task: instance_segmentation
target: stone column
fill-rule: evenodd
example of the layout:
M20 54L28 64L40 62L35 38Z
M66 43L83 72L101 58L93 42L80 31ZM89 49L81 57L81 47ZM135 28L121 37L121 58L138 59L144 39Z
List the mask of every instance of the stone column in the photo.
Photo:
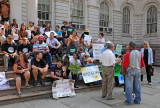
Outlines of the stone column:
M22 0L10 0L10 21L12 24L12 20L15 19L16 19L18 24L21 24L22 22L22 10L21 6Z
M31 21L33 21L36 26L38 23L38 0L27 0L27 16L28 22Z

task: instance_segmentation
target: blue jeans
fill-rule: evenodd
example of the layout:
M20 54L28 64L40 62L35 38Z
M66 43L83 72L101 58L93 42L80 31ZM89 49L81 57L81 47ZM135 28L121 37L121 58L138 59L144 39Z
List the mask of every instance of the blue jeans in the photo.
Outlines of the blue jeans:
M140 71L139 71L135 69L133 70L129 69L126 74L125 77L125 94L127 103L132 104L133 104L133 101L132 92L134 88L134 92L136 97L134 101L136 103L140 104L141 100L141 75Z

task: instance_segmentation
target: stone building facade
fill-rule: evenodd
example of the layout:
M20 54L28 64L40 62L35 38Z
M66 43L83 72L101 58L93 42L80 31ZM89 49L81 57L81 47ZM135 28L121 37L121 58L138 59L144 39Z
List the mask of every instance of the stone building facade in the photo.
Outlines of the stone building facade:
M151 47L154 51L155 65L160 65L160 54L159 56L160 50L160 0L10 0L11 8L10 16L10 20L16 18L19 24L23 23L27 23L32 20L36 24L38 23L37 18L39 17L42 23L51 23L52 27L56 25L62 26L62 21L66 20L67 21L71 20L73 21L78 32L82 33L84 28L90 29L90 35L92 35L93 39L97 39L100 32L102 32L105 34L104 38L110 40L116 44L118 43L125 45L131 40L137 43L139 50L143 45L143 40L149 41Z

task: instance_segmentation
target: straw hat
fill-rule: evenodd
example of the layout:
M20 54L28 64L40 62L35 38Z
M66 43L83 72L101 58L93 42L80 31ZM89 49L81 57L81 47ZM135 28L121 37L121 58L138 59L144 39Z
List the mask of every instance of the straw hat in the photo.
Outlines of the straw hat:
M85 29L84 32L90 32L89 29Z

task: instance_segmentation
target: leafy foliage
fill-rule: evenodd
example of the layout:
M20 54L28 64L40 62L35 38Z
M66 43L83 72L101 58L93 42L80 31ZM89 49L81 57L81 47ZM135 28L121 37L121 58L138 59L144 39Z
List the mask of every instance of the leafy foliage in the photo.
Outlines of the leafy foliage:
M68 68L73 74L78 74L80 69L80 67L76 62L74 65L72 62Z

